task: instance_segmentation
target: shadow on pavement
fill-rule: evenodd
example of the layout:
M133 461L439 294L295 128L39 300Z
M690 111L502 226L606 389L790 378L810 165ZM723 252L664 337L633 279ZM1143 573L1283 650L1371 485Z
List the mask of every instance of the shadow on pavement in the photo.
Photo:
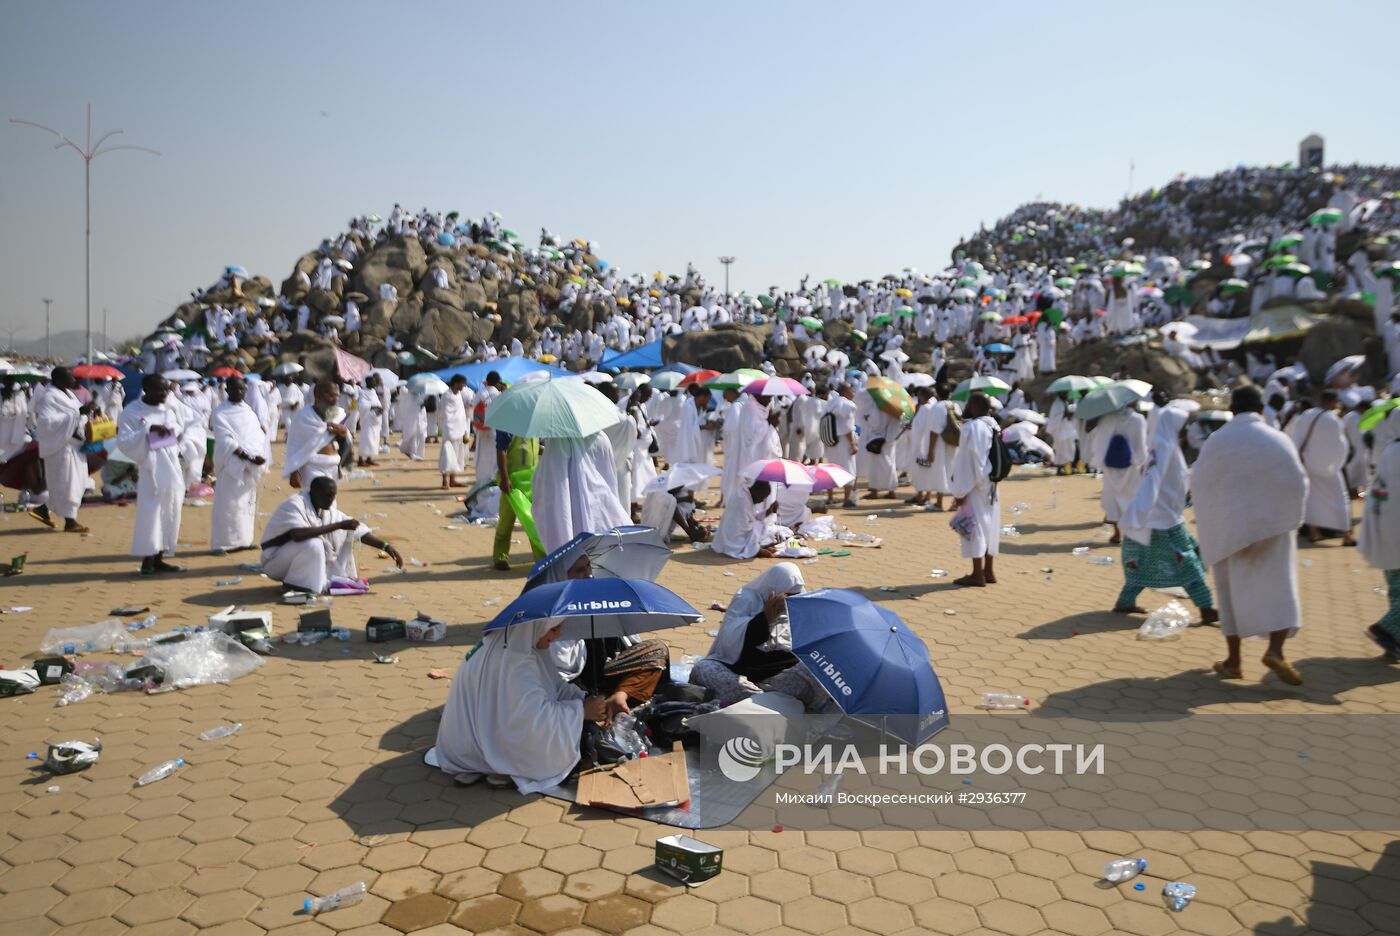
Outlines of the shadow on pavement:
M1304 923L1287 917L1257 925L1253 932L1258 936L1300 936L1304 933L1393 933L1400 930L1400 840L1390 842L1372 871L1329 862L1312 861L1313 878L1312 901L1303 911Z

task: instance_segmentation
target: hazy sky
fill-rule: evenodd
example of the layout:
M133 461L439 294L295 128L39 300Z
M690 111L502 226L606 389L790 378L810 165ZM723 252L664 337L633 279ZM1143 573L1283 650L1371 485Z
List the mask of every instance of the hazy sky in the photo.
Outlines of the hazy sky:
M142 332L234 261L280 282L300 254L362 212L386 215L393 202L477 216L494 209L532 243L540 227L601 242L604 256L623 271L682 270L688 260L717 278L719 254L733 254L735 288L793 285L802 274L860 279L905 267L942 268L958 238L1035 197L1105 206L1125 193L1132 160L1137 190L1189 173L1295 159L1297 141L1311 130L1325 134L1329 161L1396 162L1400 154L1391 63L1368 46L1338 47L1336 36L1394 36L1400 28L1400 2L1177 4L875 2L533 3L91 2L0 0L0 116L39 120L78 138L89 101L96 130L124 128L123 140L159 149L161 157L120 151L93 162L94 318L106 306L115 336ZM83 327L82 160L33 129L0 122L0 340L43 335L41 296L54 298L54 331Z

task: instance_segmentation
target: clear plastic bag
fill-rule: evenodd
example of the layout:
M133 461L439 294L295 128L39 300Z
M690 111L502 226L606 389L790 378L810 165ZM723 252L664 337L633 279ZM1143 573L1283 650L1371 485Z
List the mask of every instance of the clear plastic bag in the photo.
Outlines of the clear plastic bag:
M146 654L146 661L155 665L165 672L164 686L180 689L198 685L228 682L248 674L264 663L264 659L246 648L237 640L217 631L207 631L191 635L187 640L177 643L153 646Z
M1161 640L1178 638L1191 624L1191 613L1178 601L1174 600L1152 612L1141 626L1137 635L1138 639L1156 639Z
M57 704L60 708L86 700L93 692L93 686L86 680L73 674L69 673L62 676L59 684L61 692Z
M40 652L47 654L77 654L110 650L116 643L126 641L129 635L125 624L115 619L108 619L93 624L67 628L54 628L46 633L40 644Z

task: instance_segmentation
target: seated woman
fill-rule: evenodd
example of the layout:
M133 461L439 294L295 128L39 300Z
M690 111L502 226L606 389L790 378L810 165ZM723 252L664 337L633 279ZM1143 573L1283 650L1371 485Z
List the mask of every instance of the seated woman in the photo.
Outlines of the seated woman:
M549 649L560 628L542 619L487 633L480 648L460 664L441 718L436 744L439 767L464 786L484 778L498 787L512 781L521 793L537 792L561 784L580 759L580 743L586 721L610 722L614 709L607 698L591 696L560 678Z
M768 519L778 508L771 484L765 481L756 481L742 494L736 495L733 503L727 504L713 540L712 549L717 553L739 559L771 558L776 555L777 549L793 532Z
M791 639L786 610L786 598L803 592L805 585L797 565L786 562L777 564L738 590L733 597L709 653L694 665L689 678L690 683L710 689L722 703L732 703L764 691L781 692L799 699L809 711L821 707L827 699L825 692L791 652Z

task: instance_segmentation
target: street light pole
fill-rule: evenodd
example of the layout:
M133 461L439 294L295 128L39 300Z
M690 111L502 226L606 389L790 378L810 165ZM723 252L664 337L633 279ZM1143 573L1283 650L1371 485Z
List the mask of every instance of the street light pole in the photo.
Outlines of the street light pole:
M729 277L730 271L730 266L734 263L736 258L733 256L720 256L719 261L724 265L725 273L725 294L727 298L730 294L730 281Z
M85 144L82 148L57 130L29 120L10 118L10 122L35 127L50 133L59 138L60 142L55 145L55 149L72 148L84 160L85 174L85 298L87 362L92 360L91 273L91 222L90 199L90 171L92 161L99 156L118 150L137 150L159 156L159 151L142 146L130 144L107 146L102 145L111 137L123 133L121 129L108 131L93 144L91 128L91 105L87 104L87 114Z
M45 306L45 358L52 361L50 337L50 308L53 300L49 298L43 298L42 301Z

